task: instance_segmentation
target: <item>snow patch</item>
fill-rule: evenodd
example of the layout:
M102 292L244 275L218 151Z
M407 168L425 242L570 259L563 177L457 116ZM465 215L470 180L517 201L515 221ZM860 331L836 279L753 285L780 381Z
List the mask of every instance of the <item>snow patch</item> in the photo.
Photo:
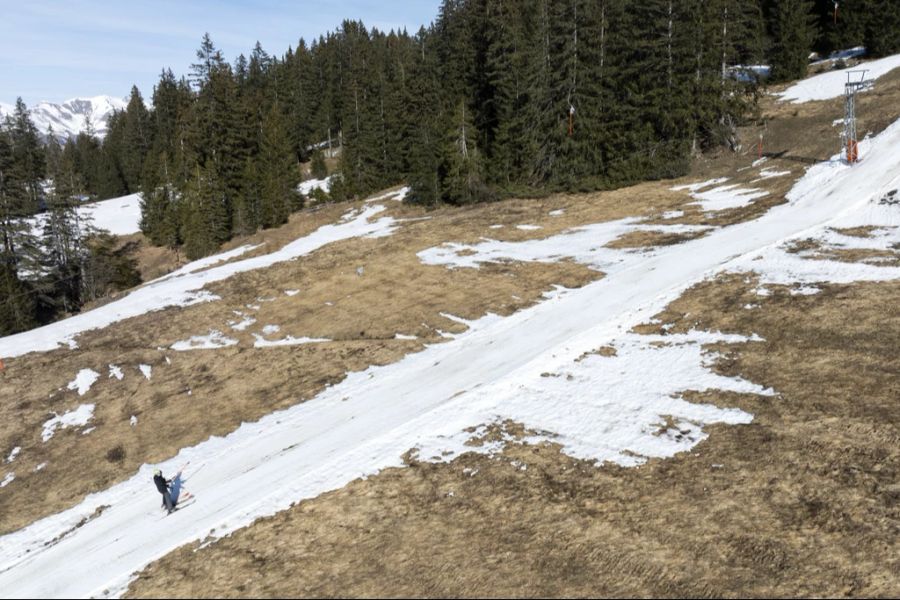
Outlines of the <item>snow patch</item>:
M366 199L365 203L372 203L386 200L390 200L402 202L407 196L411 190L409 187L404 187L399 190L393 191Z
M260 348L282 346L288 346L308 344L313 343L329 342L333 340L323 338L308 338L310 337L295 338L291 336L278 340L267 340L257 334L253 334L255 340L254 347Z
M552 237L516 242L507 242L488 239L473 245L450 242L418 252L420 261L428 265L441 265L451 268L478 268L480 264L512 261L553 263L569 258L594 269L607 272L621 269L644 258L635 253L629 253L604 247L605 245L632 231L649 231L669 233L682 233L705 231L709 227L689 225L645 225L640 219L628 218L593 224L568 230Z
M138 193L126 196L79 206L78 213L83 219L90 220L94 227L105 230L113 235L122 236L134 234L140 232L141 208L141 197Z
M305 196L307 196L315 190L320 190L328 193L331 188L332 182L335 176L333 175L322 179L311 179L300 183L298 187L298 191Z
M585 357L570 349L514 378L465 395L465 400L451 403L442 411L441 426L431 425L416 446L419 458L446 462L466 452L497 453L505 444L472 445L472 440L479 437L479 424L519 423L535 433L526 437L528 443L554 442L561 445L568 456L598 462L612 462L625 466L641 465L648 457L667 457L689 449L707 437L701 426L713 423L748 424L753 417L744 411L688 402L681 397L684 391L717 389L749 394L774 395L773 391L739 378L722 377L709 370L713 356L703 352L702 345L716 343L747 343L759 338L692 331L688 334L645 336L627 333L610 343L616 350L615 356L589 355ZM677 431L669 431L665 422L675 422Z
M8 456L5 461L7 464L13 462L21 451L21 447L18 447L18 446L13 448Z
M140 364L138 368L147 380L150 380L152 375L152 368L150 365Z
M748 206L754 200L767 196L768 192L756 189L742 189L739 185L733 184L713 188L704 192L692 192L691 196L697 201L693 203L699 205L704 212L712 212Z
M262 246L264 244L258 244L254 245L243 245L234 249L218 254L193 261L166 275L156 281L160 281L185 276L231 260Z
M72 390L77 390L79 395L82 396L87 393L95 382L99 379L100 375L91 369L82 369L77 375L74 380L68 384L67 389Z
M245 316L241 321L228 321L227 323L231 329L238 331L244 331L250 326L256 323L257 321L255 318L242 315L244 314L237 311L239 316Z
M108 378L115 378L120 381L124 379L124 374L120 367L111 363L109 366L109 373Z
M753 181L754 183L759 181L772 178L776 178L786 176L791 174L791 171L775 171L771 169L762 169L759 174L759 178Z
M695 192L708 187L719 185L728 181L728 177L724 177L720 178L716 178L701 182L675 186L670 189L674 191L682 191L686 190L690 192Z
M178 341L171 346L171 350L182 351L188 351L202 349L216 349L236 345L238 341L228 337L218 330L211 330L209 334L204 336L194 336L187 340Z
M61 416L57 414L43 424L42 441L46 443L52 438L57 429L64 429L70 427L80 427L85 425L91 420L95 406L94 404L85 404L79 406L77 409L67 412Z

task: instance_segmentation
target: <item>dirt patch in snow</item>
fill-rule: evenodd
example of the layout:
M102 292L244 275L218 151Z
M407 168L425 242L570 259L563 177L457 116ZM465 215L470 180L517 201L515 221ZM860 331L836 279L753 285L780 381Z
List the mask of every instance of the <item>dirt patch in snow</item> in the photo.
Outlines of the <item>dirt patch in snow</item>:
M555 445L528 446L512 443L497 457L467 454L447 464L411 462L410 468L389 470L271 517L199 551L186 546L149 567L132 586L130 596L462 596L896 596L900 591L900 562L893 551L897 537L900 463L900 408L898 404L900 313L885 310L900 293L900 282L825 287L818 295L798 297L778 288L766 299L754 295L755 282L740 275L696 285L645 329L658 333L702 328L762 336L766 342L719 348L718 371L776 388L782 395L771 398L714 393L692 394L692 400L739 407L754 414L752 425L713 427L709 438L693 452L631 468L597 467L564 456ZM742 310L749 300L763 305L760 310Z
M817 260L826 260L853 263L865 263L876 264L880 266L900 266L900 249L848 248L837 247L823 244L821 240L809 238L792 242L787 248L787 252L802 255L804 259ZM862 238L872 238L872 232L880 229L875 227L859 227L848 229L835 229L836 232L853 237Z
M635 248L644 248L648 247L673 245L701 237L707 232L703 230L698 231L681 233L676 233L657 231L635 231L621 236L612 242L606 245L606 247L618 249Z

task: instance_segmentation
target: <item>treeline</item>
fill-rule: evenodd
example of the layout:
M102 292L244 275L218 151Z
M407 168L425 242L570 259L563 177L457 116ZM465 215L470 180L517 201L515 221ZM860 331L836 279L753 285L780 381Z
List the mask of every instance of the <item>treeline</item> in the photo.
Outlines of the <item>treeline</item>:
M0 335L16 333L76 312L86 303L141 283L135 263L110 235L95 230L76 209L86 197L87 187L82 175L76 142L72 141L62 148L52 135L45 144L31 121L24 103L18 101L13 114L0 123L0 263Z
M333 182L332 197L354 197L404 180L412 185L411 201L465 203L536 190L604 188L643 179L678 175L686 171L691 155L711 146L739 146L735 129L753 105L756 87L736 77L732 66L770 63L774 80L804 76L810 53L866 43L874 55L897 50L897 12L885 0L844 1L835 20L833 2L805 0L518 0L444 0L435 23L415 33L370 31L361 22L345 21L338 30L273 58L257 44L251 54L229 64L206 35L189 76L178 79L168 70L162 74L148 111L135 88L127 110L113 119L99 156L113 165L96 169L99 183L126 192L145 191L144 231L157 243L183 247L191 258L211 252L230 236L280 224L305 201L295 193L299 163L314 160L321 175L324 161L315 148L341 146L340 177Z

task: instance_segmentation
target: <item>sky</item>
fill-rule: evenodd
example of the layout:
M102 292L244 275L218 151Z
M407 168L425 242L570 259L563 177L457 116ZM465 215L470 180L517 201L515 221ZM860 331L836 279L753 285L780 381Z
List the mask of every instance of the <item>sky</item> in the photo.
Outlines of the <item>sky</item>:
M231 64L241 52L248 56L257 40L270 55L280 56L302 37L309 40L334 29L346 18L362 20L367 26L385 30L405 28L412 33L435 19L440 0L139 0L95 0L76 2L69 0L0 0L0 102L12 104L19 95L30 106L41 101L61 102L71 98L104 95L126 97L135 83L148 100L162 68L172 68L176 75L186 74L206 31Z

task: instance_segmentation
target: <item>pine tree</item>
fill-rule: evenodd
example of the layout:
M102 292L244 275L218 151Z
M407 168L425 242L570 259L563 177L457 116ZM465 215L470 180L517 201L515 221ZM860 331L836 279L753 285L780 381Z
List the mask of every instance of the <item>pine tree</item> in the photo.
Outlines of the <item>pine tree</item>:
M410 144L407 179L411 188L410 201L432 206L442 201L442 180L444 171L442 161L446 115L443 108L444 99L442 95L437 53L434 47L427 42L432 34L423 28L416 37L417 59L412 66L404 101L409 115L405 132Z
M225 186L219 177L217 170L212 162L208 162L204 167L196 166L183 194L180 235L184 242L184 249L188 258L194 259L209 255L217 250L220 244L228 238L230 234L223 236L221 232L225 230L228 210Z
M320 150L316 150L312 155L310 168L312 177L316 179L325 179L328 175L328 171L323 152Z
M250 235L260 228L262 221L262 204L261 178L256 159L247 158L241 179L242 187L235 202L233 222L235 233L239 235Z
M7 335L28 329L33 325L35 317L35 306L28 286L20 277L19 246L24 237L30 236L30 230L22 220L26 213L27 193L19 171L16 167L12 144L8 130L0 123L0 335Z
M285 72L284 77L287 83L287 96L286 100L290 122L291 136L296 154L300 160L305 160L309 157L310 147L322 141L326 135L316 131L316 124L313 119L316 112L318 92L316 84L316 71L314 66L313 57L304 40L301 39L295 52L285 61L284 68Z
M121 169L129 193L139 192L144 159L150 148L152 138L151 117L147 110L140 92L137 87L133 85L128 104L124 113L123 133L121 159Z
M866 0L855 10L865 10L868 16L864 34L863 42L872 56L885 56L900 52L900 11L895 0Z
M773 26L772 78L776 81L784 81L803 77L807 74L808 59L815 37L814 23L816 18L811 14L812 4L810 0L780 0L777 5Z
M444 144L443 171L445 175L441 183L441 199L446 202L458 205L468 204L490 199L491 194L484 180L484 159L476 141L477 132L472 122L472 117L467 107L467 103L464 99L459 101L457 108L451 116Z
M292 146L286 134L286 121L281 113L280 104L274 103L264 121L262 139L260 145L260 171L259 224L265 228L278 226L286 222L291 212L301 206L302 199L297 191L299 180L296 160Z
M37 213L41 208L43 197L41 186L45 173L45 166L43 150L39 134L30 117L27 107L21 98L17 98L14 111L11 117L11 124L9 135L14 159L27 195L27 204L24 208L28 214Z
M76 311L82 304L83 269L87 256L84 242L91 224L80 217L77 208L84 193L84 182L78 173L71 153L62 153L58 169L50 174L52 188L47 199L47 211L44 222L43 244L44 248L44 275L49 281L46 293L47 303L52 307L57 307L68 313Z

